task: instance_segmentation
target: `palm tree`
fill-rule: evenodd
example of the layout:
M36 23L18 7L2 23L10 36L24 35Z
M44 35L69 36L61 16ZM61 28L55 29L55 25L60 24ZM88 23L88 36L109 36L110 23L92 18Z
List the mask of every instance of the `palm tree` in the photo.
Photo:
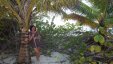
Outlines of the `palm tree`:
M0 5L3 6L4 6L4 8L8 10L10 13L11 14L16 18L19 24L21 32L21 42L19 54L18 61L20 64L26 63L30 64L31 63L30 60L28 49L28 43L27 45L28 41L28 32L30 20L32 18L30 18L32 13L34 9L35 8L36 8L38 12L46 11L50 11L50 10L60 13L59 9L60 10L63 5L64 7L66 2L66 6L72 5L68 3L70 1L71 2L73 1L75 4L75 0L61 0L55 1L57 2L50 0L37 0L39 1L35 0L0 0ZM57 5L58 5L60 6L55 6ZM54 4L55 2L55 5Z
M21 45L19 55L19 63L25 62L25 57L26 59L25 55L26 55L24 52L28 53L27 52L27 46L26 48L28 41L28 36L26 35L28 32L28 31L30 20L31 15L34 9L35 8L36 8L38 12L50 11L53 12L61 14L63 14L64 18L70 19L74 19L77 20L82 23L86 25L88 25L94 28L98 26L104 27L110 27L108 26L113 24L110 24L112 19L112 0L98 0L100 1L94 0L88 0L91 4L91 6L89 6L85 4L80 0L37 0L39 1L35 0L1 0L0 3L0 5L5 6L5 8L9 10L11 14L13 14L16 18L17 19L20 26L20 29L22 33L21 38ZM72 14L68 14L64 11L65 9L69 9L74 12ZM110 25L107 25L105 26L104 23L105 22ZM28 54L27 54L28 56L30 55Z
M29 55L30 57L28 50L28 44L25 43L28 43L28 33L27 35L29 26L30 18L29 20L32 11L35 5L36 1L37 0L3 0L5 1L0 1L1 6L4 6L5 8L5 9L9 10L10 13L14 16L15 16L15 17L17 20L20 26L21 34L21 42L19 54L18 61L20 64L25 63L31 64L29 63L31 63L30 59Z

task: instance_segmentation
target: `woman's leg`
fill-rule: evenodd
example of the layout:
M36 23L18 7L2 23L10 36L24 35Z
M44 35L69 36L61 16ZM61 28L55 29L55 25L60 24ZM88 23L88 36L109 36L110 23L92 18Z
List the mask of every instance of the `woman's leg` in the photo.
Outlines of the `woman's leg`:
M34 49L36 56L37 60L39 60L40 54L40 48L34 48Z

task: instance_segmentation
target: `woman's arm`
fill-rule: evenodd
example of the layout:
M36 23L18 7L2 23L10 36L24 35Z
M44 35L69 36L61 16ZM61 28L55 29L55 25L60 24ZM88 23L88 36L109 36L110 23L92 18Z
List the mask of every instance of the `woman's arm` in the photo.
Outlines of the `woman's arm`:
M34 38L34 39L38 39L40 42L41 37L39 33L37 31Z
M34 38L34 34L30 35L29 36L29 41L30 41Z

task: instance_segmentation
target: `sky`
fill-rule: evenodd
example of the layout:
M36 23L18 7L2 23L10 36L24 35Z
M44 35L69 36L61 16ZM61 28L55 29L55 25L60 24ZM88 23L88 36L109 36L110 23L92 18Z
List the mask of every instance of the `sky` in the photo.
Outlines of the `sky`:
M67 22L72 23L76 23L76 20L64 20L61 15L60 15L53 13L48 13L48 16L50 16L50 18L46 18L47 21L48 19L50 23L51 22L53 17L55 16L54 20L52 21L58 26L59 25L63 25Z

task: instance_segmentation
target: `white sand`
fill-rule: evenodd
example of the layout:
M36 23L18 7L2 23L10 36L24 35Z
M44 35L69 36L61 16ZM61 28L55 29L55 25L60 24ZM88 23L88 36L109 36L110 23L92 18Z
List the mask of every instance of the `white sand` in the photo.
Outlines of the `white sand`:
M57 52L52 52L51 56L50 57L48 56L41 55L39 60L38 62L35 56L31 57L32 63L33 64L70 64L68 59L68 55L64 54L61 54ZM3 60L0 60L0 64L11 64L15 63L16 59L15 57L9 57Z

